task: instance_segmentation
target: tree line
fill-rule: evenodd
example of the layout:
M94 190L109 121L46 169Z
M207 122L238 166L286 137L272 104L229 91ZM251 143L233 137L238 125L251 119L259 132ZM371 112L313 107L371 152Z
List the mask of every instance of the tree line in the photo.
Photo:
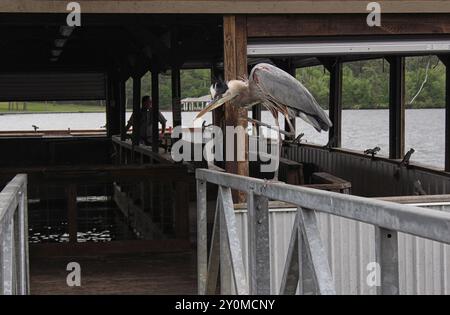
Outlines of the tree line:
M389 100L389 62L379 59L343 63L343 86L342 101L344 109L368 109L387 108ZM421 57L407 57L405 63L405 100L407 108L433 108L444 107L445 87L445 67L436 56L425 56ZM329 86L329 74L322 65L305 68L298 68L296 75L297 79L308 88L322 107L328 108ZM182 98L203 96L209 93L210 79L210 73L209 69L181 70L181 84ZM159 76L160 97L160 108L166 110L171 109L171 80L170 71ZM147 73L142 79L141 95L151 95L151 74ZM128 107L132 108L132 81L130 78L126 85ZM414 98L419 91L421 92Z
M198 97L206 95L210 93L209 91L211 83L211 75L209 69L195 69L193 70L182 70L180 74L181 84L181 98L192 97ZM168 72L159 74L159 86L160 108L164 110L168 110L171 109L172 96L171 95L171 74L169 70ZM141 78L141 95L151 95L151 73L149 72ZM133 97L133 88L132 79L129 79L126 83L127 107L132 109Z

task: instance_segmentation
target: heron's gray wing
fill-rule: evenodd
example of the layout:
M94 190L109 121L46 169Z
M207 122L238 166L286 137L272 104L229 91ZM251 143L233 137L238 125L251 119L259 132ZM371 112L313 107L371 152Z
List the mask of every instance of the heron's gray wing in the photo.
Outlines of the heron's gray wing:
M249 80L250 84L255 84L264 95L262 96L273 102L286 106L295 111L302 113L299 116L319 130L328 130L332 125L330 119L311 94L299 81L286 72L270 64L261 63L256 65L251 72Z

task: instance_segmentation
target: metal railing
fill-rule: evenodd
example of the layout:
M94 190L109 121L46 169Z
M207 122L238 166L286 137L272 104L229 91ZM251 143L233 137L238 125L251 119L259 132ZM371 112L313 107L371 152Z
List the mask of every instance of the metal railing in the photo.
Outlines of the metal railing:
M198 213L197 223L198 233L197 247L198 253L198 294L216 294L220 268L221 289L225 285L230 276L235 287L225 289L225 294L233 291L238 294L267 294L271 293L270 282L270 256L278 253L270 253L270 241L268 213L268 199L290 203L297 207L297 211L281 283L280 294L310 293L321 294L335 294L335 287L328 260L319 232L315 211L329 214L373 225L375 229L375 240L376 244L375 257L379 267L379 283L377 294L399 294L398 232L406 233L450 245L450 213L384 201L290 185L203 169L196 170ZM248 272L247 276L242 253L242 245L238 234L231 189L247 193ZM207 183L218 185L218 195L210 251L207 245L207 206L206 191Z
M29 272L28 249L27 200L27 175L23 174L19 174L14 177L0 193L0 294L5 295L21 294L22 295L29 294Z

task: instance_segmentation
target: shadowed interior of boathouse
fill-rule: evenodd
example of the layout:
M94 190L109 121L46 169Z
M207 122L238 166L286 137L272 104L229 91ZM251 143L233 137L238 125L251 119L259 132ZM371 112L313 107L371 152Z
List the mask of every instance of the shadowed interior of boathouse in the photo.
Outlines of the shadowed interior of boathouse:
M446 14L386 14L383 21L385 28L369 28L363 14L264 15L178 14L84 14L81 28L66 27L64 14L47 13L13 14L1 13L0 34L4 44L0 52L0 101L101 100L106 104L106 130L82 132L72 130L23 132L19 131L0 133L0 185L4 190L0 198L5 205L0 222L3 228L0 235L4 240L2 263L10 269L3 276L3 293L57 294L241 294L348 293L352 294L449 293L450 274L445 262L450 253L442 222L448 222L448 204L450 189L450 20ZM179 72L185 69L210 69L212 83L219 77L228 80L247 76L252 66L266 61L294 75L297 69L321 64L329 74L329 115L332 122L327 146L314 145L292 136L283 137L278 183L270 181L275 174L261 172L262 159L209 163L205 160L175 162L170 151L177 141L201 152L204 144L187 137L172 138L169 132L161 138L158 123L160 104L160 73L170 74L173 127L182 126L194 134L209 127L193 128L181 118L183 83ZM436 55L446 67L446 123L445 168L438 169L411 162L405 151L405 57ZM344 63L371 59L384 59L389 69L389 156L359 152L342 148L342 76ZM149 71L151 78L152 120L152 145L140 142L142 79ZM222 127L231 126L251 127L253 123L246 120L248 110L228 104L212 112L212 124ZM366 287L363 280L364 264L376 259L388 271L382 275L387 284L380 289ZM69 287L66 283L70 261L81 265L81 287ZM296 253L303 245L308 278L299 279ZM126 130L127 99L131 99L135 124L130 132ZM252 118L261 120L261 105L249 109ZM412 248L417 252L418 267L410 265ZM126 93L125 84L132 78L132 97ZM424 208L410 208L404 204L419 205ZM370 215L383 210L386 216ZM436 278L428 267L442 275ZM359 274L349 276L350 268ZM255 132L250 137L264 136ZM248 154L248 141L243 141Z

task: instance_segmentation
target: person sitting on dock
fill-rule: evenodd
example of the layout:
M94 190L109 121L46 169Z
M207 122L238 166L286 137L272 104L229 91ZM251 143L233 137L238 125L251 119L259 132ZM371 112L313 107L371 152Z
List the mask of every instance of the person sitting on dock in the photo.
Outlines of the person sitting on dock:
M141 118L140 131L140 141L146 145L151 145L152 141L152 121L153 123L152 114L152 102L151 97L147 95L142 98ZM160 137L164 135L166 128L166 123L167 121L160 110L158 120L162 127ZM127 124L126 128L127 132L133 124L133 114L130 118Z

